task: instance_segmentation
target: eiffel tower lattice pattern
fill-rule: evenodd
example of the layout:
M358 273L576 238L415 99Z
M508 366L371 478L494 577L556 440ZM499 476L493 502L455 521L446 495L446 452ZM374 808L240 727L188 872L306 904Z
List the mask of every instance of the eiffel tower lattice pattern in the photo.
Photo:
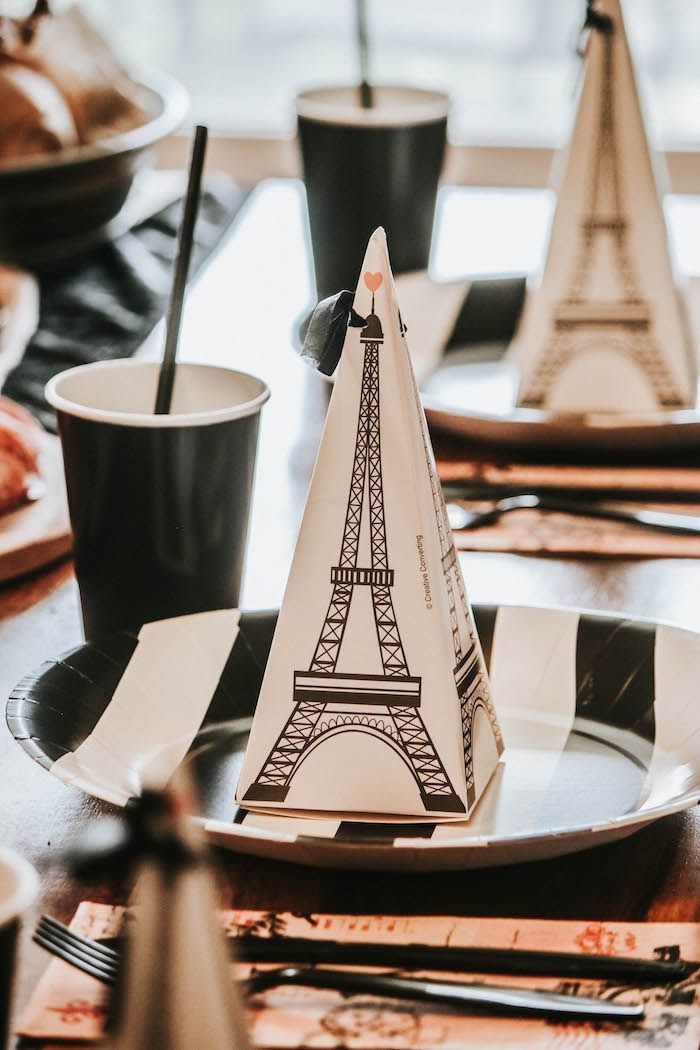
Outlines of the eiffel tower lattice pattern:
M365 349L354 457L339 561L331 570L332 593L317 643L308 670L294 672L294 708L255 781L248 789L243 801L283 801L303 760L330 735L351 731L373 735L391 746L410 770L427 812L465 812L465 806L455 791L420 715L421 679L410 675L390 593L395 579L388 558L382 474L379 363L383 334L379 318L375 315L373 295L372 310L360 337ZM369 587L382 669L382 674L343 673L336 670L356 587ZM359 566L361 525L364 511L368 510L371 560L369 567Z
M499 755L505 750L503 740L488 686L480 665L480 646L473 630L469 608L440 483L429 447L424 425L422 423L422 435L441 549L441 562L447 594L455 661L454 674L460 705L468 805L470 810L476 799L473 746L473 724L477 709L482 708L489 718ZM463 622L467 634L466 647L463 643L457 605L458 598ZM414 383L414 392L420 417L422 413L418 390Z

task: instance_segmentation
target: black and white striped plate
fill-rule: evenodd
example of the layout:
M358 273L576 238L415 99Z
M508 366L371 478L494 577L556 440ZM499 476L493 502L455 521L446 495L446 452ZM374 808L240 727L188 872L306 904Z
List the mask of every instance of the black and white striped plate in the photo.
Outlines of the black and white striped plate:
M199 784L205 826L212 840L239 851L314 865L374 869L430 870L484 867L551 857L621 838L660 817L691 806L700 800L700 634L668 626L572 610L508 606L474 608L506 741L505 757L469 823L371 823L348 820L249 813L235 806L234 792L249 727L277 614L220 611L155 622L135 634L123 633L79 647L44 665L17 685L7 705L7 725L23 748L57 777L97 797L123 806L146 782L168 777L181 761L189 761Z

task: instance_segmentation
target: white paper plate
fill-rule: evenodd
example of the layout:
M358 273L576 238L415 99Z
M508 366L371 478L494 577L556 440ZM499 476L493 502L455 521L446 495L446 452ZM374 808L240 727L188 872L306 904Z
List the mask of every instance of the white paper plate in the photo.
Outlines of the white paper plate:
M486 867L552 857L622 838L658 818L691 806L700 801L700 634L664 625L572 610L508 606L476 606L475 611L506 742L504 758L470 823L387 823L246 813L234 805L234 790L276 614L218 611L148 624L137 635L124 633L82 646L43 666L19 683L8 702L6 721L21 746L56 776L94 796L121 805L140 791L144 780L168 776L183 759L191 764L199 783L206 829L216 843L245 853L320 866L369 869L434 870ZM387 748L392 776L410 775Z
M455 350L445 356L438 368L421 381L422 401L431 424L454 434L491 444L524 447L599 449L632 452L700 447L700 413L698 409L663 411L636 416L629 414L559 414L544 410L521 408L516 405L518 371L510 361L473 361L474 347L462 352Z

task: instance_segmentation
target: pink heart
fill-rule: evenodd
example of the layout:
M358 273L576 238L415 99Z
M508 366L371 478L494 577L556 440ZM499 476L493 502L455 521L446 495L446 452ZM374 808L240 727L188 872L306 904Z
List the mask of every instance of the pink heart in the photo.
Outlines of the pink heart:
M382 274L378 272L375 273L365 272L364 277L364 282L366 286L372 293L376 292L382 283L383 279Z

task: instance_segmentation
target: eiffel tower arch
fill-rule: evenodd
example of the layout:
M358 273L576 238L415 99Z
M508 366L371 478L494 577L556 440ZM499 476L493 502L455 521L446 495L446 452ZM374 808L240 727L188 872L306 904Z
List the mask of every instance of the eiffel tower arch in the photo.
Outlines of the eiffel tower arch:
M389 563L383 493L380 412L380 351L384 338L381 322L375 311L373 292L371 309L360 336L364 351L359 410L353 462L339 560L330 570L331 596L309 668L294 672L293 709L255 779L244 795L243 802L284 802L299 768L314 749L341 732L364 732L387 743L401 758L414 777L426 812L465 813L465 807L453 786L420 714L422 678L410 674L393 605L394 572ZM340 673L337 669L355 589L368 586L383 673ZM368 514L371 557L369 567L360 565L360 536L363 514Z
M684 406L685 400L654 334L654 317L649 301L643 296L630 252L629 222L623 209L616 123L620 118L615 109L613 36L621 29L607 16L598 13L590 31L601 35L602 61L596 99L596 126L595 145L592 149L588 196L585 213L578 230L578 247L566 294L554 305L549 337L539 352L533 367L525 371L517 401L522 407L542 408L547 402L558 378L573 361L592 350L607 350L633 361L647 381L659 406L669 409ZM594 285L596 253L605 252L609 261L609 285L604 298Z
M542 407L557 378L564 372L568 365L585 353L598 350L601 346L600 334L595 330L595 321L589 317L585 325L578 310L576 319L570 323L558 313L555 318L555 333L521 396L520 403L523 407ZM640 322L629 320L624 326L617 319L615 331L601 329L605 339L605 348L634 361L649 382L659 405L667 409L679 408L684 404L668 368L661 357L658 346L650 336L648 316L640 311Z

